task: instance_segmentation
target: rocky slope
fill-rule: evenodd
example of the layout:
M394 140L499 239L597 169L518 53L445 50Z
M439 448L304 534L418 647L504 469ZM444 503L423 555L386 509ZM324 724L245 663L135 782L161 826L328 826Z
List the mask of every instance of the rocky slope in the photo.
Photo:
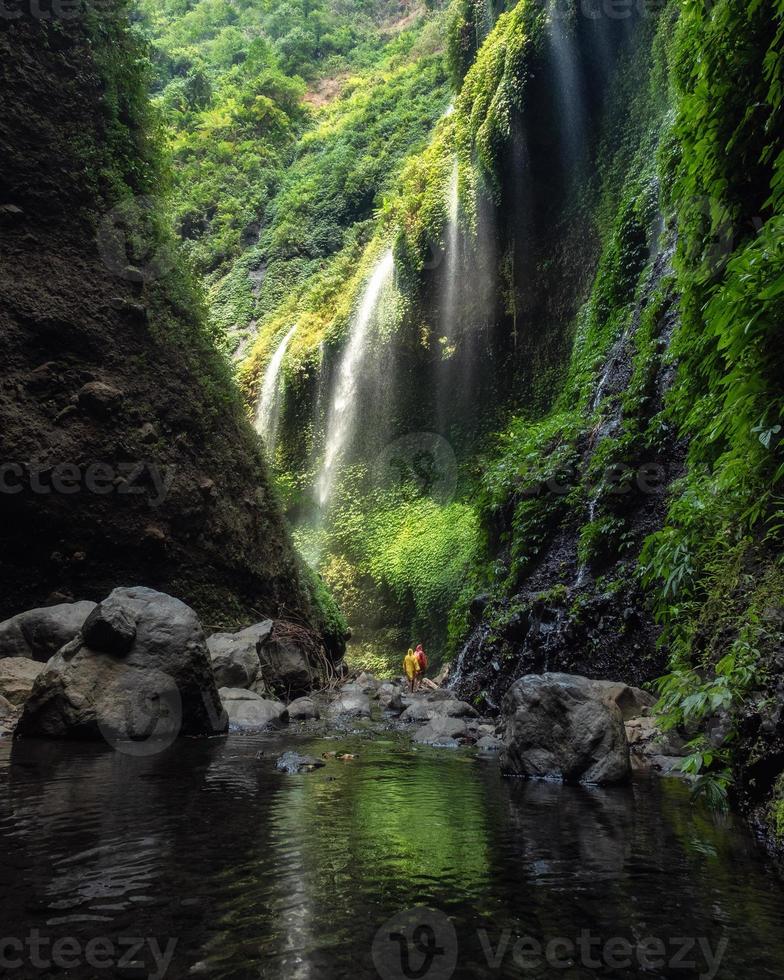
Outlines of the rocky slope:
M199 301L158 217L165 169L159 164L140 51L122 18L122 4L114 16L81 10L66 19L41 20L27 14L8 23L2 39L2 86L6 95L0 137L7 150L0 178L1 259L0 284L4 368L0 400L0 427L3 439L0 618L56 599L99 599L117 585L139 583L174 594L195 607L208 623L222 623L271 615L327 626L324 614L298 564L271 488L258 442L246 420L228 374L203 328Z

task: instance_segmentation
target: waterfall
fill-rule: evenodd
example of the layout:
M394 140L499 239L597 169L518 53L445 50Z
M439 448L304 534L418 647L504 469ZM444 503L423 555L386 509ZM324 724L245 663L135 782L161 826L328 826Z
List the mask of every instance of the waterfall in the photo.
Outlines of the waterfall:
M359 377L363 367L367 350L367 336L384 289L391 283L394 270L394 260L392 250L388 249L380 257L363 290L358 307L351 324L348 341L341 360L328 419L324 458L316 486L316 491L319 507L323 510L328 502L333 486L337 465L352 437L356 415L356 395Z
M581 88L580 67L580 53L572 30L565 20L556 0L550 10L547 26L547 37L557 80L555 93L559 108L561 137L565 157L564 170L575 175L580 170L586 154L585 112Z
M255 426L257 431L261 436L270 455L274 452L281 405L281 398L282 388L280 375L283 362L287 348L297 328L296 324L289 329L271 358L264 374L260 396L257 409Z
M446 194L448 221L445 239L446 261L446 279L442 318L443 335L450 339L454 338L455 328L456 303L459 277L459 176L457 155L455 155Z

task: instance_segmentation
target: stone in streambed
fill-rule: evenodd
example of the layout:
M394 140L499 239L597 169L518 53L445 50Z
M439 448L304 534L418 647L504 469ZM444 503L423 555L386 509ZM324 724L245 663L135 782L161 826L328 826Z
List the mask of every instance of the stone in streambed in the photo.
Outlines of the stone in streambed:
M512 685L503 701L502 710L506 725L501 764L504 774L598 784L618 783L628 778L631 770L628 742L620 709L600 697L591 681L579 676L554 673L525 676Z
M261 695L265 691L261 676L260 651L263 644L269 637L273 627L273 620L267 620L233 633L227 632L217 632L207 638L207 645L211 656L213 669L218 687L251 689Z
M0 658L11 657L25 657L43 663L47 662L58 650L73 639L80 630L89 614L95 609L96 603L88 601L79 601L28 610L0 623Z
M494 735L489 734L485 734L476 741L476 747L479 752L484 754L497 753L501 751L504 746L502 741Z
M45 665L24 657L13 657L0 660L0 695L14 706L18 707L24 704L29 697L39 674L45 669Z
M311 772L319 768L323 768L325 764L322 760L312 756L300 754L292 751L289 751L282 754L276 762L276 769L282 772L293 774L305 772Z
M318 720L320 717L320 712L318 707L312 699L307 697L302 697L292 702L287 706L290 720L298 721L309 720Z
M433 718L413 735L413 741L418 743L441 747L456 748L459 744L458 739L467 736L467 725L462 719L442 716Z
M263 698L254 692L245 689L231 688L220 688L219 693L223 705L228 715L230 731L259 731L274 726L285 725L289 719L289 713L285 705L279 702Z
M434 718L444 717L461 718L478 718L478 712L469 703L450 698L432 702L419 699L414 700L401 715L401 721L408 722L415 722L428 721Z
M327 710L328 717L333 718L345 717L354 718L369 718L371 714L371 705L369 697L363 693L350 691L346 692L344 688L329 706Z

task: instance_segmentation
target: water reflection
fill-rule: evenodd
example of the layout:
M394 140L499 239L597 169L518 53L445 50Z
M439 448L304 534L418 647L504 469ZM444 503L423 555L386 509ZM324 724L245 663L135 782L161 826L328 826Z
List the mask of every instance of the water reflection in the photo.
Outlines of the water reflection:
M274 756L297 740L238 737L181 743L154 757L134 758L91 746L27 743L0 746L0 889L5 935L24 936L33 926L52 939L137 936L177 940L167 977L288 978L376 977L372 947L379 927L401 910L421 905L445 911L456 931L457 977L693 977L704 970L675 970L669 959L652 968L635 961L621 970L587 963L575 944L582 932L598 938L592 956L614 937L636 947L652 936L667 946L678 936L704 937L714 950L724 937L728 945L716 977L784 976L784 955L779 949L784 919L784 894L745 830L693 809L681 784L638 780L629 788L604 791L501 779L494 764L462 754L413 749L406 740L306 742L296 747L316 754L332 746L359 753L356 762L332 762L314 775L287 776L274 771ZM520 957L522 940L545 945L559 936L573 943L572 955L557 966ZM66 973L87 980L96 974L87 968ZM53 975L27 967L24 977Z

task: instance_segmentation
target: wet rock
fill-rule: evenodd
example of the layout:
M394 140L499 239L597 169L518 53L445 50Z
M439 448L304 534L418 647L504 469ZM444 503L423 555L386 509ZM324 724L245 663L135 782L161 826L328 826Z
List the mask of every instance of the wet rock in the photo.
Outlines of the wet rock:
M39 675L16 730L16 736L103 738L109 741L160 739L171 740L178 735L208 735L226 732L228 720L217 691L204 635L196 613L180 600L147 588L116 588L108 599L122 606L136 625L136 636L130 649L123 657L88 647L80 633L54 656Z
M77 400L79 407L96 416L102 417L108 415L118 407L124 395L118 388L101 381L93 381L84 385L77 394Z
M273 626L271 633L262 644L259 653L261 664L261 675L268 688L281 698L295 698L306 694L319 686L321 678L318 666L312 663L307 652L297 639L286 633L277 631Z
M266 699L251 691L245 689L221 687L219 691L221 701L228 715L230 731L258 731L274 726L285 725L289 719L289 712L286 706L280 702Z
M28 610L0 623L0 657L25 657L45 663L62 647L73 639L96 606L95 602L81 601L70 603L64 603Z
M476 748L483 753L499 753L503 748L503 744L502 740L493 735L485 734L476 741Z
M478 712L469 703L450 698L433 702L418 699L408 706L401 716L401 720L407 722L414 722L427 721L439 717L464 718L478 718Z
M366 672L362 672L356 679L356 686L365 693L371 694L377 690L379 686L379 681L372 675Z
M21 706L29 698L38 675L44 670L44 665L25 657L0 659L0 695L14 706Z
M433 718L423 727L413 734L413 742L435 746L453 748L458 746L458 739L466 736L467 732L466 724L462 719L441 716Z
M20 709L5 698L4 696L0 695L0 738L6 737L12 734L14 728L19 714Z
M591 680L592 684L602 699L617 706L621 712L624 721L642 715L645 709L649 709L655 704L657 699L652 695L639 688L633 687L621 682L601 680Z
M393 692L379 698L379 703L383 711L393 715L400 715L405 709L405 705L398 689Z
M131 607L127 607L116 597L110 596L96 607L88 616L81 630L84 643L92 649L124 657L132 647L136 634L136 625Z
M282 772L293 774L305 772L311 772L323 767L325 764L322 760L310 755L302 755L293 751L289 751L282 754L276 761L276 769Z
M546 673L523 677L512 685L503 701L502 710L506 725L501 764L505 774L562 779L566 781L605 784L621 782L631 774L629 748L620 709L601 698L589 680L575 675Z
M210 654L217 685L222 687L251 689L262 696L265 691L263 680L259 686L261 675L261 667L259 654L262 644L268 639L273 627L273 620L267 620L234 633L226 632L218 632L207 638L207 644Z
M289 719L297 721L319 719L320 717L320 711L317 705L311 698L304 697L291 702L288 706Z
M431 691L427 694L427 701L432 702L454 700L454 696L453 693L445 689L439 688L439 689Z
M469 608L469 617L472 624L474 625L480 622L489 603L490 599L489 595L485 594L480 594L471 600Z
M330 718L346 717L350 718L371 717L371 705L369 697L363 693L348 692L344 689L333 702L329 705L327 713Z

